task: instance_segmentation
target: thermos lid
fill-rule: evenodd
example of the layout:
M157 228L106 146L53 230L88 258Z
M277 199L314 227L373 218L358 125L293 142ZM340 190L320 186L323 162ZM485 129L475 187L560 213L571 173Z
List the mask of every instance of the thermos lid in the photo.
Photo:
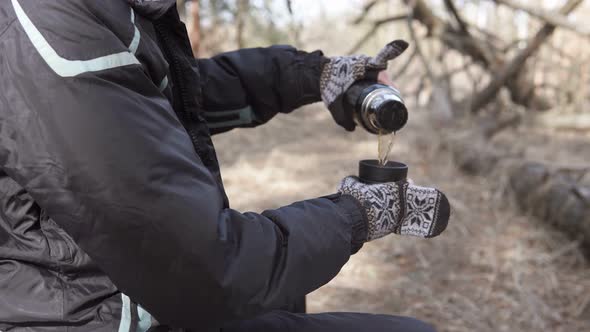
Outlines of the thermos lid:
M384 165L380 165L379 160L363 160L359 162L359 177L362 182L371 184L391 182L395 182L407 179L408 169L407 165L399 162L389 161Z
M408 120L408 114L404 104L398 101L392 100L386 100L379 106L379 110L376 112L377 116L377 120L382 128L390 132L394 132L398 131L403 128L406 124Z
M407 124L408 118L408 112L400 93L396 88L381 84L370 84L363 89L356 102L356 109L361 115L361 124L370 132L377 134L382 130L386 133L396 132L400 130Z

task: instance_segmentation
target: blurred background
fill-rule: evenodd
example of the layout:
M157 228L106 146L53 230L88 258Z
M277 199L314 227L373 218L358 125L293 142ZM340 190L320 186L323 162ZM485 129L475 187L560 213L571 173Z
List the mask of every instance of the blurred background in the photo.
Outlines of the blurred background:
M410 123L397 134L390 159L409 163L411 177L416 183L440 188L449 196L453 209L451 224L442 236L429 240L391 236L369 244L349 261L337 278L308 297L308 311L354 311L414 316L432 323L443 331L590 331L590 118L590 1L576 0L272 0L196 0L178 1L196 53L200 58L239 48L287 44L309 51L321 48L327 56L362 53L372 56L389 41L402 37L412 44L406 53L390 65L389 73L404 95L410 111ZM343 176L356 173L358 160L377 157L377 138L360 130L350 134L339 128L321 103L276 118L260 128L236 130L214 138L227 190L234 209L258 212L300 200L332 193Z

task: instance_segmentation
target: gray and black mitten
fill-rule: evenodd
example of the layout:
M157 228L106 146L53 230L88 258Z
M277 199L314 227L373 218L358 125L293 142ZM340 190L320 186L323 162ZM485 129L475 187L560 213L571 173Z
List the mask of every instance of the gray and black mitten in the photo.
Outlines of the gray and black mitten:
M395 59L407 49L408 43L402 40L396 40L387 45L374 57L370 57L363 55L341 56L328 58L331 60L323 67L320 83L320 88L322 99L325 104L328 108L337 124L349 131L353 131L356 125L354 121L353 114L349 114L343 104L345 92L356 82L362 80L374 80L376 83L379 72L387 69L388 61Z
M351 195L359 201L364 208L367 216L368 228L367 241L378 239L391 233L428 238L437 236L446 229L450 215L450 205L448 200L442 192L434 188L419 187L402 180L396 183L366 184L361 182L355 177L347 177L341 183L338 191L342 194Z

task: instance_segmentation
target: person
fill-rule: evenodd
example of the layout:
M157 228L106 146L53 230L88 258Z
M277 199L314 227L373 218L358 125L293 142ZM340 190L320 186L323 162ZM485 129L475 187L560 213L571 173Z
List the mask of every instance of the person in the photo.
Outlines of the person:
M408 45L400 40L390 44L376 57L359 56L327 58L319 51L308 53L286 46L240 50L201 60L193 59L185 28L178 17L174 0L43 1L29 0L0 1L0 252L0 330L5 331L417 331L433 331L430 325L410 318L352 313L306 315L280 311L283 306L327 283L365 242L393 233L431 237L443 232L450 214L447 198L437 189L417 187L406 182L365 185L352 176L343 180L337 193L260 213L241 213L229 207L210 134L217 134L238 127L254 127L269 121L276 113L288 113L300 106L323 99L339 124L352 131L352 116L341 107L343 92L358 79L373 79ZM243 188L246 196L254 188Z

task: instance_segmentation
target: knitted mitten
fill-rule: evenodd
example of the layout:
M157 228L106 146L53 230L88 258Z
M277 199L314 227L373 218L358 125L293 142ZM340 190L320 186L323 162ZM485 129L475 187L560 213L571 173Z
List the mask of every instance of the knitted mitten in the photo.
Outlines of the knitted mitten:
M356 198L365 209L368 221L368 241L380 238L391 233L428 238L437 236L446 229L450 214L450 205L445 195L437 189L416 186L404 181L395 183L369 184L361 183L357 177L347 177L340 183L339 193L350 195Z
M320 89L323 102L327 106L336 122L347 130L352 131L356 127L352 114L346 114L343 104L343 97L345 93L356 81L368 79L376 81L379 72L387 69L387 65L388 61L393 60L407 49L408 43L402 40L396 40L387 45L374 57L370 57L363 55L341 56L329 58L331 59L323 68L320 81Z

